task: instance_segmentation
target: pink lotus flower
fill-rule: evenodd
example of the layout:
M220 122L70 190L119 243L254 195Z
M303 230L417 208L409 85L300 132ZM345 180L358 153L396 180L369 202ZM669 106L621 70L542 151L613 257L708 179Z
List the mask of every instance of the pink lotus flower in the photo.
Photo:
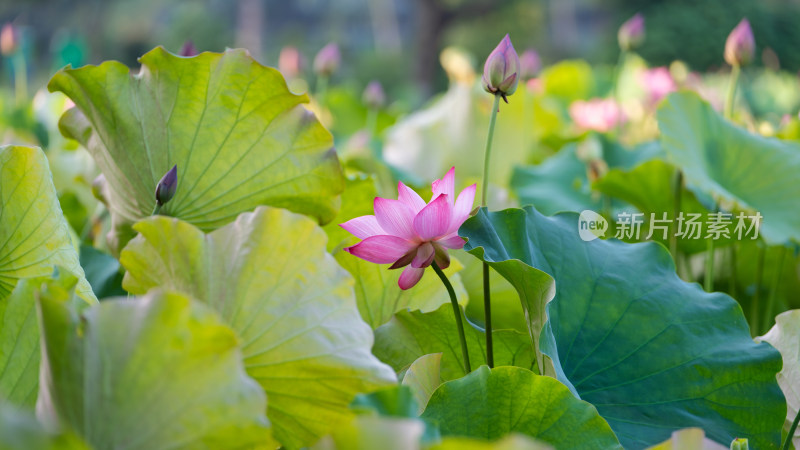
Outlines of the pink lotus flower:
M622 111L614 100L608 99L593 99L588 101L576 101L571 104L569 108L570 115L579 128L587 130L593 130L599 132L607 132L613 129L617 124L622 122L623 118Z
M665 67L652 68L641 73L639 80L640 84L644 87L648 95L649 101L653 104L657 103L668 94L677 90L677 86L671 75L669 70Z
M435 262L442 269L449 267L450 261L447 249L461 249L465 242L456 232L470 214L476 190L475 184L463 189L456 198L454 192L454 168L451 168L443 178L432 183L432 200L427 204L418 194L401 182L398 183L398 200L375 198L374 203L375 215L360 216L339 225L363 241L344 250L362 259L379 264L392 264L390 270L406 266L397 283L403 291L416 285L423 275L425 268Z

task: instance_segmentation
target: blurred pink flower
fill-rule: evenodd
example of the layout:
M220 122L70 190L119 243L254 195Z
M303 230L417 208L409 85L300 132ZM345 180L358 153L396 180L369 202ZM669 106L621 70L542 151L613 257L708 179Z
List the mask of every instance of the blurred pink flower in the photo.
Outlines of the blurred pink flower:
M638 80L647 93L649 102L653 104L657 103L668 94L677 90L677 85L673 79L667 67L659 67L642 71Z
M303 56L296 47L290 46L284 46L280 52L278 62L278 70L288 79L298 78L302 73L305 63Z
M619 123L623 121L622 111L614 100L610 99L601 99L597 98L586 101L579 100L572 103L569 108L570 115L578 127L585 130L592 130L600 132L607 132L611 130Z
M456 199L454 191L454 168L451 168L443 178L432 183L433 197L428 204L415 192L401 182L398 183L398 200L375 198L374 203L375 215L365 215L339 225L363 241L344 250L362 259L379 264L392 263L391 270L406 266L397 283L403 291L416 285L423 275L425 268L435 261L441 269L449 267L450 261L447 249L461 249L465 242L456 232L469 215L473 205L476 188L475 183L462 190Z
M526 49L519 58L520 62L520 78L523 80L527 80L531 79L537 75L541 68L541 61L537 52L532 49Z

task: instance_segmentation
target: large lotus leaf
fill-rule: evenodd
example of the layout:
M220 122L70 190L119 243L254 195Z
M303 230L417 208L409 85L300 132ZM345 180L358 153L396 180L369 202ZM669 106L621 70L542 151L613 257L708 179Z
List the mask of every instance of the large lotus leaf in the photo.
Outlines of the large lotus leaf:
M0 401L0 449L5 450L87 450L88 448L83 442L72 433L49 429L39 422L38 422L32 412L15 409L12 405Z
M535 166L515 167L510 184L513 191L519 199L521 205L534 205L546 214L554 214L560 211L581 211L587 209L599 211L604 207L600 195L591 191L586 172L586 165L576 157L576 144L568 144L557 153L540 164Z
M140 233L121 253L121 264L128 270L122 285L131 293L140 294L158 286L186 292L217 310L243 340L243 352L248 373L259 382L269 397L268 415L274 427L274 435L285 447L294 448L311 444L351 414L347 406L356 394L394 383L397 379L389 367L381 363L369 352L374 339L370 327L361 320L356 306L350 277L326 251L326 235L311 219L278 208L260 207L252 213L241 214L235 222L208 234L188 223L175 218L153 217L135 224L134 229Z
M493 369L482 366L465 377L445 383L435 391L421 417L438 425L443 436L466 436L494 440L512 432L519 432L560 448L581 449L605 449L622 448L608 424L598 413L594 406L573 396L569 389L554 378L537 375L525 369L514 367L497 367Z
M775 318L776 323L767 333L756 340L761 341L766 341L779 350L783 358L783 367L778 376L778 382L786 398L787 404L787 413L784 427L787 431L800 409L800 310L791 310L780 314ZM795 448L800 448L800 430L799 428L791 439Z
M464 376L463 358L452 306L447 304L430 313L422 313L418 311L403 311L398 313L386 324L375 330L375 343L372 353L399 372L406 369L421 356L432 353L442 353L440 371L442 380L450 380ZM536 370L536 361L530 339L524 334L515 330L493 330L494 361L496 366L513 365ZM473 326L468 322L464 322L464 329L472 369L486 362L485 332Z
M424 355L416 359L409 367L405 373L402 380L402 385L409 387L413 395L418 407L417 415L421 414L434 391L441 385L441 364L442 352Z
M704 431L699 428L688 428L680 430L674 431L669 439L659 444L648 448L647 450L726 450L730 448L717 443L705 437Z
M632 149L627 148L603 138L592 137L578 144L572 143L566 145L559 152L537 165L515 167L509 184L523 206L530 204L549 216L560 211L572 211L579 212L587 209L600 212L604 207L604 202L599 192L593 191L587 175L587 165L577 157L579 146L599 145L602 150L604 160L611 168L630 168L641 162L658 157L661 152L661 148L650 141ZM622 205L615 202L611 206L618 207Z
M722 118L711 106L694 93L685 92L670 94L658 109L658 118L662 144L671 161L683 170L689 187L701 193L713 196L726 209L746 210L759 213L764 217L760 232L770 244L782 244L790 240L800 241L800 179L797 175L800 171L800 143L758 136L738 127Z
M35 304L35 293L44 278L20 280L9 297L0 301L0 397L15 405L26 407L32 410L35 405L38 389L40 354L38 329Z
M2 146L0 150L0 301L9 295L19 279L52 275L54 266L64 267L79 277L78 292L81 297L94 302L95 297L80 265L77 252L71 241L69 229L59 204L46 157L41 149L21 146Z
M81 245L80 250L80 262L85 271L86 277L97 297L101 299L109 297L127 295L121 285L123 277L118 260L108 254L88 245Z
M135 300L114 299L89 307L69 293L75 281L66 276L44 286L39 295L38 306L42 345L41 387L36 411L43 423L59 423L75 431L94 448L166 449L171 448L250 448L269 439L268 421L265 416L266 397L255 381L248 377L243 366L239 340L233 331L222 323L213 311L181 294L156 291Z
M426 450L552 450L553 447L538 440L535 440L523 434L516 433L512 433L503 438L495 441L488 441L480 439L472 438L451 436L444 438L441 442L430 447Z
M264 205L283 207L315 217L322 223L333 219L337 205L337 195L343 190L343 179L330 134L301 104L309 102L307 95L292 95L279 71L259 65L245 50L229 50L223 53L204 53L192 58L177 57L159 47L141 57L142 68L136 73L116 61L76 69L68 68L59 71L49 83L48 90L65 92L77 105L63 116L60 123L62 133L81 142L94 156L110 187L110 207L120 247L131 237L130 224L151 214L155 206L154 189L160 178L174 165L178 166L178 185L176 195L162 210L163 214L181 218L208 232L232 221L240 213Z
M627 448L642 448L666 440L672 431L688 427L702 427L711 439L727 445L734 437L747 437L757 448L775 446L780 440L779 430L785 416L785 401L774 377L781 367L780 355L770 345L753 343L739 304L723 293L706 293L696 284L685 283L677 277L671 257L663 246L653 243L628 244L613 239L584 242L578 235L578 215L570 212L547 218L531 207L488 213L485 209L463 224L459 234L469 238L466 249L483 247L490 263L514 258L554 276L557 293L546 309L549 317L542 334L542 351L552 358L558 378L572 388L581 398L595 405Z
M419 443L425 431L425 423L421 420L414 418L404 418L360 415L353 418L348 422L341 425L330 435L326 436L313 446L312 450L419 450L423 447Z
M449 295L439 278L430 269L413 289L401 290L397 282L403 270L388 270L386 266L365 261L341 250L335 254L335 258L355 279L355 292L358 308L363 319L374 329L388 322L395 313L406 310L428 312L433 311L445 303L450 304ZM451 266L444 270L455 290L459 304L463 305L467 304L467 295L458 273L463 267L457 259L451 257Z
M602 178L593 183L593 188L605 194L624 201L636 207L639 212L644 213L645 226L642 230L642 239L649 235L647 226L652 226L651 217L661 220L665 212L671 225L676 226L674 211L675 201L673 183L676 169L668 163L655 159L641 164L629 170L618 168L612 169ZM701 214L701 222L706 224L708 211L697 199L691 191L682 188L680 210L687 218L692 214ZM700 239L678 238L679 249L687 253L696 253L708 249L703 233ZM669 238L674 231L667 231L665 240L663 230L655 227L650 238L669 246ZM729 242L728 239L721 238L716 240L716 246Z

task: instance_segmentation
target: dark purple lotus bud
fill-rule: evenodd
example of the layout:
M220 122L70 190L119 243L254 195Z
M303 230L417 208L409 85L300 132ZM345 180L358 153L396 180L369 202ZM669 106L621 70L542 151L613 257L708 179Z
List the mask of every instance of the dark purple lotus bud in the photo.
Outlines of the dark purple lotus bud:
M739 24L735 27L728 37L725 46L724 55L725 61L732 66L743 66L747 65L753 60L755 51L755 42L751 27L746 18L741 20Z
M482 81L485 90L490 93L501 96L508 103L506 96L513 94L516 90L519 78L520 66L520 60L507 34L488 57L485 63Z
M638 47L643 43L645 35L645 18L639 13L638 13L632 17L621 25L618 31L618 40L620 47L623 51L627 51L632 50Z
M537 52L533 49L525 50L520 57L520 72L522 80L527 80L536 76L541 68L541 61Z
M191 40L187 40L183 45L178 55L185 57L190 57L195 56L199 53Z
M340 50L337 44L333 43L329 43L318 52L314 60L314 71L321 76L329 76L337 70L341 60Z
M279 55L278 66L279 71L283 74L286 79L291 79L296 78L302 74L304 64L303 57L296 47L291 46L287 46L282 48Z
M382 86L380 82L373 80L368 84L363 93L362 100L369 108L376 109L380 108L385 104L386 100L385 94Z
M177 166L176 164L174 167L167 172L157 184L155 192L155 197L158 205L162 206L172 199L176 191L178 181Z
M0 31L0 53L5 56L9 56L15 53L19 45L19 31L10 23L5 23Z

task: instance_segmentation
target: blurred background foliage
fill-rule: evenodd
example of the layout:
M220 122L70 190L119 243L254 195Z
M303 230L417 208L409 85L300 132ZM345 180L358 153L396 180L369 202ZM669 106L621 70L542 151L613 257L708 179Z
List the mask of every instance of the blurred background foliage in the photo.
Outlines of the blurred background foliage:
M666 65L679 58L695 71L713 71L724 67L722 51L726 35L743 16L750 20L758 46L757 64L797 72L800 68L800 0L542 0L56 0L3 0L0 4L0 22L13 22L20 31L32 86L42 86L55 70L66 64L80 65L114 59L136 68L136 58L158 44L176 53L188 39L200 50L220 51L227 47L247 47L260 62L276 67L280 50L288 44L301 50L308 73L314 54L329 41L338 42L345 62L333 80L360 89L371 79L381 80L389 97L417 106L447 87L447 77L437 61L441 50L449 46L461 47L478 59L490 52L503 33L509 32L517 49L536 48L545 65L567 58L582 58L594 65L617 63L616 31L622 22L639 11L647 20L647 39L638 52L651 66ZM7 60L2 62L2 84L7 86L14 72Z

